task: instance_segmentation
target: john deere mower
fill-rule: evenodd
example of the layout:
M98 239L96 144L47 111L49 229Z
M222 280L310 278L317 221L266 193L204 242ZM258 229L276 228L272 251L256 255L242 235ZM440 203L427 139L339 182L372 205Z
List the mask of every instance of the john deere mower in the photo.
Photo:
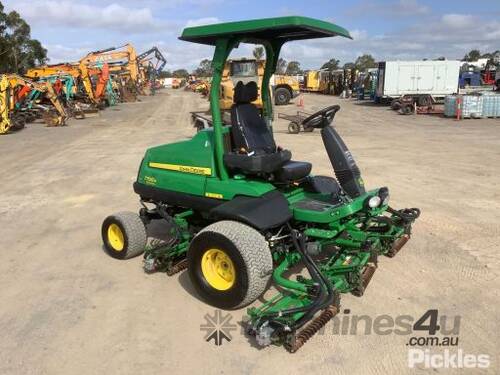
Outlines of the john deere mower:
M164 271L170 275L187 269L191 282L201 298L209 304L222 309L237 309L253 303L274 283L277 293L263 304L248 309L247 333L260 345L281 344L293 353L338 313L342 292L362 296L376 270L379 255L393 257L410 238L412 224L420 213L416 208L396 210L389 206L389 189L384 187L367 190L352 155L331 124L340 108L335 105L316 112L309 122L319 130L335 176L315 176L310 174L312 166L309 162L292 160L291 151L276 146L271 125L273 114L268 82L276 68L280 49L286 41L339 36L350 38L348 31L334 24L304 17L281 17L185 28L180 40L215 46L210 100L213 126L200 131L190 139L151 148L146 151L134 187L142 205L139 213L123 212L106 217L102 226L102 236L106 251L114 258L127 259L144 253L144 267L147 272ZM262 112L251 103L258 97L256 82L236 83L230 125L223 125L219 105L221 75L228 55L241 42L260 44L265 47L266 62L261 91L263 105ZM159 246L147 246L146 224L158 219L164 221L170 240ZM294 277L286 277L293 269L299 273Z

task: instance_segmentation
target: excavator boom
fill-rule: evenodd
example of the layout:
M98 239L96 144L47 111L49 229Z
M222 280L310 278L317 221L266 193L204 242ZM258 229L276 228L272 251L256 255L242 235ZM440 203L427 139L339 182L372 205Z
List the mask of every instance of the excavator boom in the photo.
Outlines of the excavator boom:
M44 94L47 100L49 100L56 112L55 114L45 108L44 113L44 117L48 126L60 126L65 124L67 114L64 107L54 89L53 85L49 82L45 81L39 82L35 82L31 80L15 74L7 74L0 77L0 86L2 93L0 96L0 113L1 119L0 130L0 134L9 132L12 126L12 117L19 108L23 99L30 98L26 95L32 91L37 91ZM24 93L21 97L15 94L15 88L21 88L20 92ZM39 96L30 96L34 98ZM21 101L16 101L16 99Z

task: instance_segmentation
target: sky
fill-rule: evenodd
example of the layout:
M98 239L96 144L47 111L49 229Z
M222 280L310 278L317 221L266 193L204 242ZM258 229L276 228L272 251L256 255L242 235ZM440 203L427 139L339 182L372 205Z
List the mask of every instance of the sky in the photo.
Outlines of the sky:
M251 1L235 0L110 0L2 0L7 10L16 10L31 25L33 38L39 39L48 51L49 63L54 63L78 60L89 52L131 42L140 53L154 46L160 48L168 61L166 69L173 70L181 68L193 70L204 57L211 59L213 51L211 47L179 41L178 37L186 26L260 18L296 15L312 17L335 23L349 30L354 40L338 37L288 43L283 48L281 56L289 61L298 60L303 68L316 69L331 58L336 58L342 63L354 61L360 54L369 53L378 61L445 57L449 59L461 59L470 49L478 49L483 52L500 50L500 0L441 0L437 1L423 0L300 0L255 0ZM251 46L243 45L232 56L251 56Z

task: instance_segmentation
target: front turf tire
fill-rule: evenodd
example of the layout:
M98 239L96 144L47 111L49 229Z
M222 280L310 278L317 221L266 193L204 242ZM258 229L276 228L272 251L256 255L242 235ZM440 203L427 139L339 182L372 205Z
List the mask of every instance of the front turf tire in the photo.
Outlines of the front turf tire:
M190 245L187 255L189 276L194 287L203 300L213 306L223 309L237 309L245 306L256 300L266 289L273 270L273 262L270 250L267 242L261 234L250 226L234 221L220 221L206 227L195 236ZM207 257L212 254L214 258L223 260L222 264L227 272L222 271L221 279L217 280L218 274L212 275L207 273ZM214 264L213 269L218 268Z
M102 238L106 252L113 258L122 259L128 259L139 255L144 252L147 242L147 235L145 225L137 213L129 212L120 212L109 216L105 219L102 225L101 232Z

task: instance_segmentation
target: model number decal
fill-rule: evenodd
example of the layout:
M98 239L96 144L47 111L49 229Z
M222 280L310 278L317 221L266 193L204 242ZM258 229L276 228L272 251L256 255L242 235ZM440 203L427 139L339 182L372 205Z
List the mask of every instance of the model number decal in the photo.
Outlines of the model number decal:
M144 182L149 185L156 185L157 183L157 182L156 178L155 178L151 176L145 176L144 178Z

